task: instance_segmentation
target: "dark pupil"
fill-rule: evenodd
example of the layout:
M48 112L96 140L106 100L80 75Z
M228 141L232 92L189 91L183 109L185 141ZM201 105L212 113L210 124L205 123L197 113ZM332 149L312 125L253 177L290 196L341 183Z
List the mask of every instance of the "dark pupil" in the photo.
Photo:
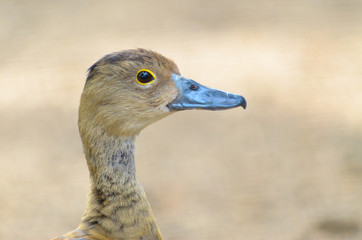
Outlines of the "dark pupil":
M142 83L147 83L153 80L154 79L152 75L148 72L147 71L143 71L139 73L137 77L138 81Z

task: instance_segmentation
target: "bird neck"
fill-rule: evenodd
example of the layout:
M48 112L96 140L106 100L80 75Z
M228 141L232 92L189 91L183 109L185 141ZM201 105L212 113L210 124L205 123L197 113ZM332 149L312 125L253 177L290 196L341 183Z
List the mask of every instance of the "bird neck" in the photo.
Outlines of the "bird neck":
M86 156L90 174L91 184L91 188L88 200L88 204L79 228L87 233L102 239L161 239L161 235L152 210L148 201L146 195L141 186L137 181L135 175L134 146L134 137L129 137L125 138L112 136L101 130L94 130L92 134L87 134L87 137L82 136L84 152Z

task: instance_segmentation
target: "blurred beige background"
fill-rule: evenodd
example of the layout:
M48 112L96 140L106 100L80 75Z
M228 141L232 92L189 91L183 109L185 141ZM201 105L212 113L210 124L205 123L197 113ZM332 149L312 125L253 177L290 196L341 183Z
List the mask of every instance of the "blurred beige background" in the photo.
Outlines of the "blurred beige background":
M60 235L75 228L79 222L85 206L88 189L88 173L77 130L77 107L88 67L105 54L124 49L141 47L155 50L175 60L183 74L205 85L244 95L248 101L248 110L236 109L218 112L194 111L178 113L151 126L142 132L137 141L137 175L148 196L165 239L278 239L283 240L362 239L362 2L358 0L254 1L207 1L203 0L183 1L27 1L3 0L0 4L0 124L0 239L46 239Z

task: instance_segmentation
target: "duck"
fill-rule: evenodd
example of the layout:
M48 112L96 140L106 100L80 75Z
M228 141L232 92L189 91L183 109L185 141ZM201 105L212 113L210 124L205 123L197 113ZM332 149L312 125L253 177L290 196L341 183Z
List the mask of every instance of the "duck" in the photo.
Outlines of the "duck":
M52 240L160 240L162 237L153 212L144 190L136 178L135 159L135 137L147 126L175 112L194 109L221 110L239 107L246 108L246 101L243 96L207 87L181 75L177 65L170 59L154 51L139 48L115 52L104 56L90 67L81 96L78 114L78 126L84 154L87 162L90 178L90 192L88 197L87 206L79 225L76 229Z

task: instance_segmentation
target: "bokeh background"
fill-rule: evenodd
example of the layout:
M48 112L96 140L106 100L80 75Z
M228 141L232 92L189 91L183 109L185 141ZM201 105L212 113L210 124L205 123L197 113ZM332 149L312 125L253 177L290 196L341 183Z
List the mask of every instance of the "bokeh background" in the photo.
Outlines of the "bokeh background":
M165 239L278 239L283 240L362 239L362 2L358 0L250 1L229 0L149 1L34 1L2 0L0 4L0 221L0 239L48 239L70 231L76 227L84 210L88 191L88 173L77 130L77 107L88 67L105 54L129 48L141 47L155 50L175 60L183 74L205 85L244 95L248 101L248 110L237 109L216 112L196 111L177 113L145 129L137 139L137 175L148 196Z

